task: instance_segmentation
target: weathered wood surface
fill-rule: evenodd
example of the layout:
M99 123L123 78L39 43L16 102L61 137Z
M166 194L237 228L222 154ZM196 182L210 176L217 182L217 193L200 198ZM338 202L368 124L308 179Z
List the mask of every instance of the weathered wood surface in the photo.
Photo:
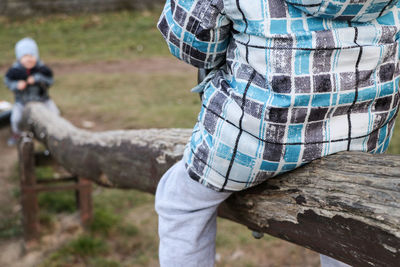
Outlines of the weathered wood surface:
M314 162L287 174L280 176L252 189L234 194L220 207L219 215L245 225L252 229L267 233L333 257L354 266L400 266L400 155L372 155L365 153L346 152L337 154ZM191 133L189 129L178 129L115 131L93 133L76 128L64 119L48 112L39 104L30 104L24 112L24 127L33 132L38 139L45 144L59 163L72 173L85 177L105 186L124 188L132 188L153 193L162 174L175 162L181 158L184 147Z

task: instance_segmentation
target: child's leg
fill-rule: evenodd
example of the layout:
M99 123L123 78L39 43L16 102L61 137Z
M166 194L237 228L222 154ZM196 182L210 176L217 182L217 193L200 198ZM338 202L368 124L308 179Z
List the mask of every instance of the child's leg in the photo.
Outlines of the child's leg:
M351 266L339 261L324 255L320 254L320 258L321 264L322 267L351 267Z
M13 106L10 121L11 119L11 124L12 132L19 135L21 132L21 130L19 128L19 124L22 118L23 111L25 106L20 103L15 103Z
M46 101L45 100L44 104L47 108L48 109L54 113L58 115L60 114L60 112L58 108L54 102L55 101L53 101L50 99Z
M209 267L214 266L215 255L216 211L219 204L229 197L231 193L221 193L210 189L192 180L188 175L184 166L184 162L180 161L168 170L161 179L157 187L155 208L159 216L159 233L160 239L159 256L161 267L178 267L182 266L187 267L197 266L202 267ZM351 266L321 254L321 267L349 267Z
M160 265L163 267L191 267L193 266L210 267L214 266L215 256L215 246L216 226L217 208L219 204L229 197L231 193L217 192L202 185L189 177L184 166L184 162L180 161L168 170L161 179L157 187L155 208L159 216L159 232L160 242L159 253Z

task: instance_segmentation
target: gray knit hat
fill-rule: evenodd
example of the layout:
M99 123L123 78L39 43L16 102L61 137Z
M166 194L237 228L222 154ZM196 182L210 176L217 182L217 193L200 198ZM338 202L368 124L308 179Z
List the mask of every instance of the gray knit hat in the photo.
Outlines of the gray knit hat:
M36 43L33 39L29 38L24 38L17 42L17 43L15 46L15 52L17 60L20 60L23 56L27 55L31 55L35 57L36 57L37 60L39 60L39 52L38 47Z

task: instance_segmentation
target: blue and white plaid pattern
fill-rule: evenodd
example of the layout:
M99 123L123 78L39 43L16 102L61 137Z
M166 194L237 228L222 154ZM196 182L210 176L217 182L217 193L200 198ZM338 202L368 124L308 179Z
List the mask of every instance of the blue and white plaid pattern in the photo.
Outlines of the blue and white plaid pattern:
M334 153L349 150L382 153L387 149L392 132L399 102L399 5L386 9L385 14L376 19L364 23L311 16L283 0L168 0L158 26L174 55L197 67L212 68L216 67L205 83L201 112L184 156L189 174L192 178L213 189L223 191L238 191L258 184L273 176L296 168L315 159ZM338 3L334 0L325 2Z
M309 14L315 16L333 19L340 19L350 21L366 22L377 18L389 12L391 8L397 4L398 0L394 0L390 1L386 0L286 0L286 2L291 4L296 7Z

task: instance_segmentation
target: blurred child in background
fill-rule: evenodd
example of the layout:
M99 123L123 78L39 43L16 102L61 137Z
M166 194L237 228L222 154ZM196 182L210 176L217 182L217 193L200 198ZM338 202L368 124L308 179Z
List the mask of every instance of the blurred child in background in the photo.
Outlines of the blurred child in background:
M15 95L15 103L12 110L11 119L11 124L13 135L8 141L8 145L15 145L20 135L21 131L19 127L24 107L28 103L34 101L42 102L48 109L58 114L59 114L59 110L53 101L49 98L48 89L53 83L53 74L51 69L42 62L40 60L38 47L35 41L30 38L25 38L16 43L15 52L17 61L12 66L6 73L4 81L6 85Z

